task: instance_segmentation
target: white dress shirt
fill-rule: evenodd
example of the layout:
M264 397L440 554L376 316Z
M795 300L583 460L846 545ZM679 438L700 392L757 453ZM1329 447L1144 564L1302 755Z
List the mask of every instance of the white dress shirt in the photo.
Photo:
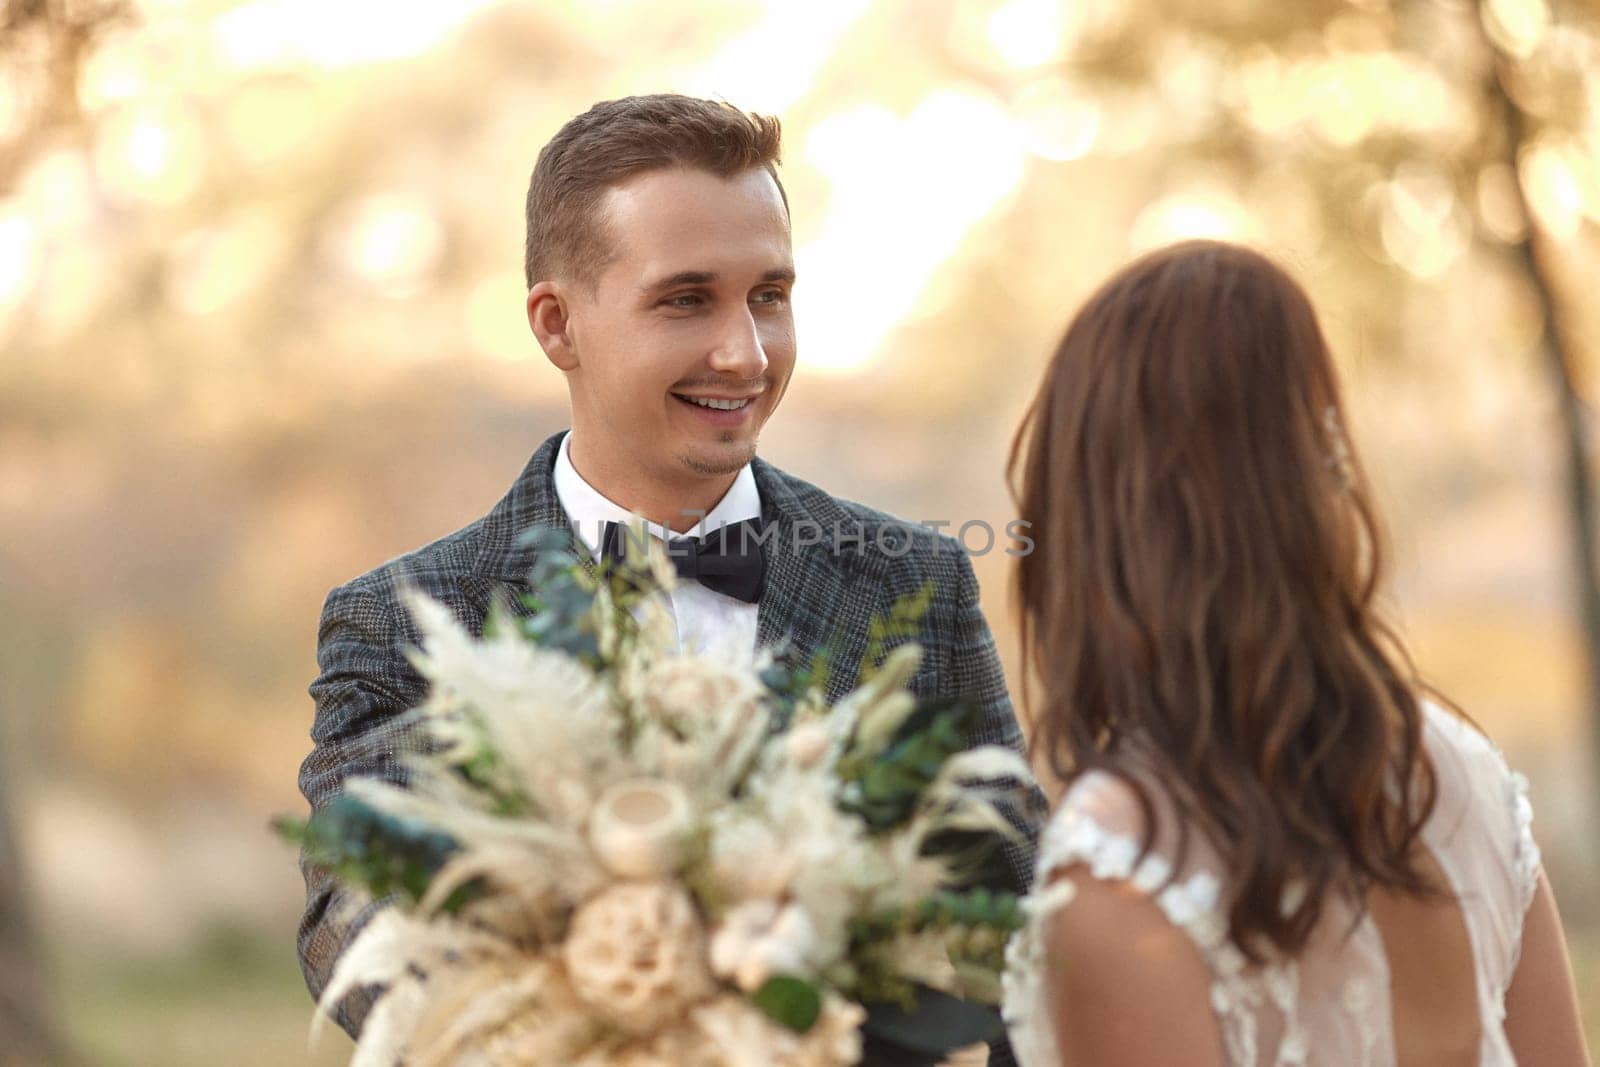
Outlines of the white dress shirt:
M669 598L680 650L713 651L722 647L747 653L755 648L758 606L712 591L694 580L681 578ZM559 500L578 536L597 560L599 556L605 522L634 523L640 519L596 490L577 472L570 459L570 431L563 437L554 470L555 489ZM664 540L687 536L700 537L721 527L761 516L761 500L753 472L748 464L740 470L727 493L690 532L681 535L651 521L645 524L650 534Z

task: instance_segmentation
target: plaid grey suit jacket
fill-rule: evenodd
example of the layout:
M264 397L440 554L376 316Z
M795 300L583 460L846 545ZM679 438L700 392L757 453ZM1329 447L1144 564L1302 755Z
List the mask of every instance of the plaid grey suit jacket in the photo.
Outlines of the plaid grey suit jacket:
M1001 744L1020 751L1021 741L989 628L979 608L978 588L968 556L955 540L851 502L840 500L757 459L753 464L766 523L777 528L766 545L766 588L758 606L757 639L762 646L790 647L804 654L830 644L830 701L853 689L871 618L886 613L894 600L932 581L936 590L919 639L925 655L911 686L918 698L963 695L980 702L983 714L972 744ZM405 784L398 758L404 742L393 728L397 716L425 699L426 686L404 654L421 640L397 595L409 585L448 605L471 631L479 633L493 599L525 591L533 551L517 542L530 526L571 529L554 487L553 470L561 437L558 433L538 448L509 492L487 515L457 532L395 559L329 593L323 610L318 641L319 674L309 688L315 703L313 750L300 767L299 786L315 811L337 794L349 776L374 776ZM332 878L302 861L308 900L297 938L301 963L311 994L319 999L339 956L381 900L352 916ZM1028 843L1008 848L1007 858L1018 886L1029 884L1036 827L1019 817ZM370 1006L374 989L350 994L339 1007L338 1023L355 1038ZM1007 1049L992 1063L1011 1063Z

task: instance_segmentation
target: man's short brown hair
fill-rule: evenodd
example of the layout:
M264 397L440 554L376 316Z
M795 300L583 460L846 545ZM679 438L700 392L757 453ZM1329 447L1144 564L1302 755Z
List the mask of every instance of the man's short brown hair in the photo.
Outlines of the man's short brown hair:
M781 130L777 118L746 113L727 103L660 93L603 102L567 122L540 153L531 178L526 204L525 276L529 287L558 273L586 285L594 283L614 252L597 211L606 190L634 175L657 169L686 166L729 178L757 166L771 173L787 208L787 199L775 170L780 158Z

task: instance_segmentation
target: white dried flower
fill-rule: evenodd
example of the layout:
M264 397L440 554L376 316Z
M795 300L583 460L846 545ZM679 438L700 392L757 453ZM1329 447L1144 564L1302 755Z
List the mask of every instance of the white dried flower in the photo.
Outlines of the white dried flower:
M933 930L916 934L900 933L881 950L898 973L929 986L952 993L958 991L956 971L952 963L945 932Z
M862 1053L862 1041L860 1029L866 1017L866 1011L861 1005L830 994L825 998L822 1013L817 1022L803 1037L801 1055L795 1060L795 1067L845 1067L859 1063Z
M712 1058L704 1034L685 1020L662 1031L632 1039L620 1045L613 1041L602 1042L579 1056L546 1061L546 1065L560 1062L567 1067L680 1067L687 1064L705 1064Z
M790 729L786 736L784 742L790 759L799 767L807 769L814 767L826 753L832 740L827 727L820 722L808 721L799 724Z
M759 818L733 809L712 813L709 861L713 877L718 885L737 901L780 897L786 892L794 873L796 861L793 851L787 848L771 824Z
M692 1019L709 1041L711 1054L704 1062L713 1067L851 1067L861 1061L861 1041L859 1028L866 1015L863 1009L832 994L825 995L821 1017L808 1032L799 1035L773 1022L744 998L729 994L694 1010Z
M522 792L554 821L573 825L585 819L594 798L589 786L597 777L597 765L607 762L616 747L616 720L609 712L609 694L594 674L572 656L532 645L510 626L483 640L474 640L445 605L413 592L405 598L420 630L424 651L412 656L417 671L434 684L428 700L416 713L427 719L430 734L450 751L443 761L426 759L411 770L417 779L441 774L456 759L474 754L486 741L496 755L494 776L497 787Z
M921 660L921 648L914 643L898 647L890 652L871 679L841 700L836 709L836 715L855 725L857 751L870 755L879 751L915 708L915 700L905 691Z
M700 733L713 725L725 731L759 713L762 690L755 675L745 665L721 662L704 656L679 655L664 657L649 665L638 681L642 708L653 718L688 734Z
M741 656L676 655L646 663L626 680L623 690L636 716L636 732L632 754L639 769L678 781L694 796L720 806L747 772L766 739L769 713L763 702L765 693L748 652Z
M859 914L864 902L889 892L908 872L885 849L894 838L881 842L867 836L861 819L840 811L833 800L837 784L829 775L795 770L761 783L760 800L764 815L785 850L789 872L784 894L802 905L819 933L821 965L826 966L841 956L847 948L849 920Z
M532 1067L569 1060L571 1052L592 1040L595 1023L575 999L560 966L544 958L521 956L489 965L435 969L427 978L428 1001L405 1059L409 1067Z
M648 570L655 587L665 593L669 593L678 585L678 576L675 562L668 554L666 542L649 534L645 521L640 517L635 517L635 525L631 533L634 539L628 543L630 547L636 543L645 545Z
M717 1067L774 1067L799 1049L798 1035L779 1027L742 996L727 994L694 1010L691 1018L706 1036L714 1054L707 1064Z
M816 930L805 910L796 904L780 906L769 899L745 902L728 913L712 938L711 959L713 972L719 977L732 979L744 992L753 992L775 975L809 976L815 971L819 946Z
M590 817L589 840L596 854L612 873L624 878L649 879L663 877L675 871L681 862L684 839L690 827L690 806L684 791L673 783L658 778L626 780L611 787L599 798Z
M622 883L603 891L576 912L561 952L573 991L590 1009L628 1032L641 1033L656 1029L714 990L714 983L707 966L706 938L691 900L682 887L661 883Z

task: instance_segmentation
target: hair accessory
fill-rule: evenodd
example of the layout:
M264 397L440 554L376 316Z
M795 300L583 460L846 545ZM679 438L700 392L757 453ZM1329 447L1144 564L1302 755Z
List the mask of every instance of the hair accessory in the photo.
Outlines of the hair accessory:
M1330 404L1325 410L1323 419L1328 451L1327 462L1328 467L1338 478L1342 489L1348 491L1355 486L1355 470L1352 452L1336 406Z

